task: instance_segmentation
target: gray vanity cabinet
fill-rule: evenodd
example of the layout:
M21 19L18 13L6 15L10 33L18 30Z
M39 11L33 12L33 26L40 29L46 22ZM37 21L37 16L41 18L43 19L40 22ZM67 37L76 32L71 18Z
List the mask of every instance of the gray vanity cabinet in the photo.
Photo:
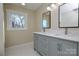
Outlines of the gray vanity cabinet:
M58 55L61 56L76 56L77 54L77 43L76 42L68 41L61 39L59 39L57 46L59 47L58 50Z
M50 56L77 56L79 54L78 49L79 48L79 44L76 43L78 42L71 41L64 39L53 37L39 34L34 34L34 49L39 53L41 54L39 55Z

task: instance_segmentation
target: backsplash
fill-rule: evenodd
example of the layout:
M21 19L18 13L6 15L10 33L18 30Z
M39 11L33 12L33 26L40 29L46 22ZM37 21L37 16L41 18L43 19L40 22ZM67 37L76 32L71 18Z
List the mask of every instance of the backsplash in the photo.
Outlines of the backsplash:
M68 31L69 34L71 34L79 36L79 28L69 28Z

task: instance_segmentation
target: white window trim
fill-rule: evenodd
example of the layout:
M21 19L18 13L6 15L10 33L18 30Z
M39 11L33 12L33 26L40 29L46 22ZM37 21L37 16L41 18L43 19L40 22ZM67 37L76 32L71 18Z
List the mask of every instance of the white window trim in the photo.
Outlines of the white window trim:
M27 19L28 15L22 12L13 10L8 9L6 10L7 14L7 18L6 16L7 20L7 30L27 30L28 28L28 17ZM9 16L11 13L15 13L23 15L25 18L25 19L24 22L25 20L24 28L13 28L8 25L10 25Z

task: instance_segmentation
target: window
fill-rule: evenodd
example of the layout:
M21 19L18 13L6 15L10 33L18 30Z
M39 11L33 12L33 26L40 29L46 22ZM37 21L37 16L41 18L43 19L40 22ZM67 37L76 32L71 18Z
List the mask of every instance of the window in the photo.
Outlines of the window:
M24 26L24 16L23 16L16 14L11 14L10 19L10 24L12 28L23 28Z
M13 29L14 31L14 29L18 30L22 30L27 28L27 15L23 13L19 12L15 11L17 12L11 10L9 12L8 10L7 17L8 22L6 23L8 23L7 26L9 29Z

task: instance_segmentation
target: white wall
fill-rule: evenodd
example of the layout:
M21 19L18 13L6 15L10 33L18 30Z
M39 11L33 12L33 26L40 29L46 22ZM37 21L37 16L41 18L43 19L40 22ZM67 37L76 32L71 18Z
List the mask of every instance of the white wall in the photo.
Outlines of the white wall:
M60 33L64 34L65 33L65 29L61 28L58 27L58 9L57 7L54 11L52 8L51 15L51 29L47 29L46 32L47 32L54 33L52 32L56 33ZM36 17L37 23L37 27L36 25L37 31L42 31L42 29L40 25L40 23L42 19L42 13L46 12L47 10L46 9L47 5L44 5L38 9L36 13L36 15L37 19ZM79 35L79 28L69 28L68 30L68 34Z
M5 42L4 37L4 17L3 8L3 4L0 3L0 56L4 55L4 49L5 45L4 47L5 43L4 45Z

